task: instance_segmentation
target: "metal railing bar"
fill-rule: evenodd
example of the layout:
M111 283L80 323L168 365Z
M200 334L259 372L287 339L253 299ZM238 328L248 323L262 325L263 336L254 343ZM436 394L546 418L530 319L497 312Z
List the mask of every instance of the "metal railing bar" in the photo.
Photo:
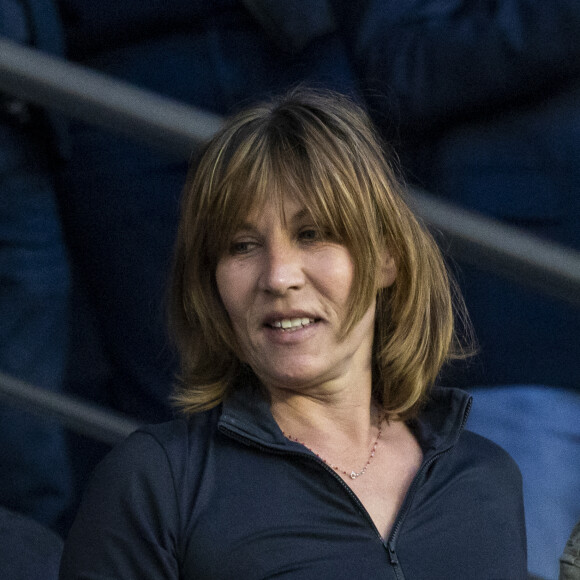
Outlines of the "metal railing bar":
M449 246L449 252L454 258L476 266L520 283L524 280L526 284L548 295L565 301L580 308L580 252L529 234L520 229L463 209L435 198L432 194L415 188L410 191L412 207L432 229L441 232Z
M0 89L16 97L108 129L127 134L185 158L189 157L194 147L203 143L213 136L222 124L222 118L218 116L136 87L90 69L15 43L0 37Z
M41 106L59 110L67 115L142 139L159 148L188 158L192 150L209 139L222 124L222 118L143 90L86 68L0 38L0 90ZM453 257L504 276L580 307L580 254L576 251L533 236L521 230L452 205L419 190L413 190L411 195L416 210L430 226L438 230L448 238Z
M49 417L57 420L65 427L79 434L112 446L137 429L141 425L137 421L121 414L65 394L52 392L46 389L36 387L0 372L0 400L19 408L45 418Z

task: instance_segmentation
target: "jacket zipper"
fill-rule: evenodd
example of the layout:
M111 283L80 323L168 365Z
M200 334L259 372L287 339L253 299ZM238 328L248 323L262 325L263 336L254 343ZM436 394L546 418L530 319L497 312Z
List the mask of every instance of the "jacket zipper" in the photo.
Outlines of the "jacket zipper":
M398 580L405 580L399 568L396 553L389 548L382 537L370 515L358 497L337 473L327 464L315 455L308 452L304 452L285 449L285 450L273 448L258 442L251 438L240 434L223 425L218 428L232 438L238 441L268 453L305 458L318 464L338 482L365 518L376 534L377 538L389 553L390 562L394 569Z
M386 544L370 515L358 497L337 473L327 464L312 453L306 452L278 449L262 444L247 436L242 435L222 424L219 429L232 438L268 453L308 458L319 465L339 483L363 515L367 520L379 540L388 552L391 565L398 580L405 580L396 551L396 541L401 527L411 507L420 480L427 469L437 460L451 450L452 446L435 454L421 465L410 486ZM472 403L470 399L467 405L459 432L465 427Z
M398 580L404 580L404 575L399 562L396 550L396 541L401 527L406 517L412 506L413 501L420 482L425 472L434 462L451 449L449 448L434 455L421 465L411 484L403 502L403 505L396 518L395 523L392 529L387 542L387 547L389 554L391 564Z
M435 454L422 464L414 478L404 500L402 508L397 517L388 539L387 545L392 564L396 575L399 580L404 580L404 576L400 568L398 558L396 551L396 541L401 527L407 514L411 508L415 493L419 485L419 481L425 472L433 463L452 449L452 445L450 447ZM462 432L466 424L472 404L471 398L467 404L462 421L460 426L459 433Z

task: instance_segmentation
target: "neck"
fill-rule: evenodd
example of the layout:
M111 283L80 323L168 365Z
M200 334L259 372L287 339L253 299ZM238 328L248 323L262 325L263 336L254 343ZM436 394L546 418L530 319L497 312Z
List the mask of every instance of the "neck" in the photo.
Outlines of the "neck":
M375 455L384 426L383 416L371 402L370 396L364 403L360 399L357 403L347 402L329 404L318 400L301 397L272 401L272 413L282 431L287 438L303 445L309 449L344 478L354 481L366 473Z
M359 444L366 446L370 437L374 436L378 425L380 421L378 408L372 403L370 390L365 394L359 392L356 397L346 393L321 396L297 394L293 392L283 392L273 395L271 401L271 409L273 416L284 433L313 442L317 441L322 438L326 439L347 440L351 446Z

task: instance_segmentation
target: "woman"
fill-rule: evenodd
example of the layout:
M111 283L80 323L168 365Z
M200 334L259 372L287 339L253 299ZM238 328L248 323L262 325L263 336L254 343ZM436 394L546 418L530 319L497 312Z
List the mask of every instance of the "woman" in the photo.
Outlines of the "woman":
M471 400L462 392L431 387L444 361L456 355L450 283L436 245L405 204L399 187L364 113L343 97L297 90L280 99L254 107L235 116L209 144L185 187L176 254L172 305L174 326L183 360L182 386L176 398L185 417L139 431L114 450L97 469L69 536L63 558L61 578L443 578L526 578L525 537L519 470L504 451L482 438L463 430Z

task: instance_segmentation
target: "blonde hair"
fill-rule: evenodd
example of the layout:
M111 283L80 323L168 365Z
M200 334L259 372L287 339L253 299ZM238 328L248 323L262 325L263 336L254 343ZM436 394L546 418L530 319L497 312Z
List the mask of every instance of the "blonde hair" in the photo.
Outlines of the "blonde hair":
M208 409L220 403L233 388L243 366L238 357L236 338L217 289L215 275L217 264L235 232L253 208L260 207L266 200L290 194L299 199L328 234L348 247L356 267L343 333L348 333L376 298L377 304L373 353L373 396L388 415L411 419L418 411L445 361L462 354L455 342L452 282L436 243L405 203L404 189L390 165L366 113L349 99L336 93L297 89L279 98L252 107L232 117L206 147L198 163L192 165L184 191L176 246L171 301L171 320L182 362L181 384L174 399L186 414ZM379 290L378 274L387 249L398 267L395 283Z

